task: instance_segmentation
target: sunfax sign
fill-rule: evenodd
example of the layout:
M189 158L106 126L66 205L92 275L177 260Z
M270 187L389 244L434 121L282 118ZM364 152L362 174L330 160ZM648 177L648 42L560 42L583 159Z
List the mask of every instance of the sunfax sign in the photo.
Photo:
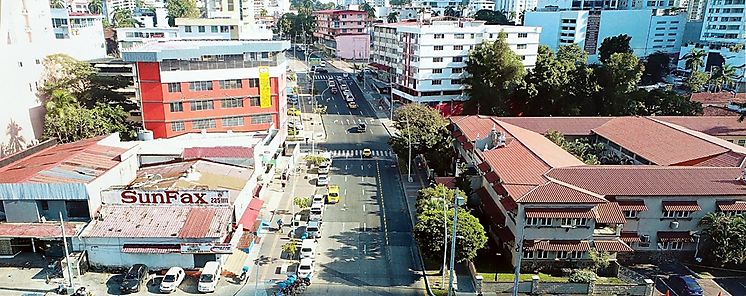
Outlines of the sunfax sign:
M200 205L223 206L229 206L230 202L227 190L109 190L102 192L102 197L105 203L110 204L158 205Z

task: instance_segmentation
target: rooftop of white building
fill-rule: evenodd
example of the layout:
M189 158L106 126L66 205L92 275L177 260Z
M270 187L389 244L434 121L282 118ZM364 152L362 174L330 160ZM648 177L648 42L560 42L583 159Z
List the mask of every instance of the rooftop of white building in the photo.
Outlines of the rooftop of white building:
M203 56L204 55L218 55L241 54L248 52L281 52L290 48L290 41L258 40L166 40L168 41L149 42L137 47L126 50L122 53L123 60L133 62L154 62L161 61L165 59L180 59Z

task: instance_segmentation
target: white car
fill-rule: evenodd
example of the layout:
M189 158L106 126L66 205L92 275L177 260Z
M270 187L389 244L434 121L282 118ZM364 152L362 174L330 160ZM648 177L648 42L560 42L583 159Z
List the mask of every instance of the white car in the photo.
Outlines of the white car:
M340 88L344 91L348 90L348 88L347 84L343 83L340 83Z
M318 176L317 181L317 186L324 186L328 185L329 180L329 176L326 174L322 174Z
M309 258L303 258L305 259L301 259L298 269L297 273L298 277L303 278L311 277L313 274L314 269L313 264L313 260Z
M320 61L319 64L320 67L325 67L326 66L326 62L324 61Z
M324 195L320 194L316 194L312 196L312 204L320 203L324 204L326 200L326 198Z
M289 121L288 122L288 127L291 128L298 130L304 130L304 126L303 125L301 122Z
M180 284L181 284L185 277L185 273L183 269L179 267L171 267L166 274L161 282L160 288L160 292L165 293L170 293L176 290Z
M346 78L350 77L349 76L348 73L343 73L343 77Z
M336 85L336 84L333 80L329 80L328 82L328 86L331 87L335 87Z
M310 212L309 221L322 221L323 218L324 202L314 202L310 208Z

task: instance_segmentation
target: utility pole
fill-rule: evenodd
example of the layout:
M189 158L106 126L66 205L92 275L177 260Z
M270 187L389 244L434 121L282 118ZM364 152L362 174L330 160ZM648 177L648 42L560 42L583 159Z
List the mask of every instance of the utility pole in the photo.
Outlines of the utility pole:
M412 150L411 135L411 131L409 122L409 118L407 116L406 120L407 124L408 145L408 182L413 182L412 175L411 177L412 155Z
M69 282L69 286L75 291L75 287L73 281L73 277L69 253L66 236L64 223L63 216L61 212L59 212L59 214L61 225L62 235L65 255L65 259L67 268Z
M447 268L447 253L448 247L447 249L448 242L447 238L448 236L447 229L448 231L447 222L447 205L448 201L447 200L446 194L444 191L443 198L444 219L443 223L444 229L444 237L443 254L444 252L443 259L443 263L442 268L443 268L441 280L441 286L445 286L445 276Z
M455 195L454 198L454 216L453 229L451 237L452 237L451 242L451 251L449 280L448 295L451 296L456 291L453 291L454 270L455 260L455 256L456 238L458 219L458 210L459 206L463 204L465 198Z

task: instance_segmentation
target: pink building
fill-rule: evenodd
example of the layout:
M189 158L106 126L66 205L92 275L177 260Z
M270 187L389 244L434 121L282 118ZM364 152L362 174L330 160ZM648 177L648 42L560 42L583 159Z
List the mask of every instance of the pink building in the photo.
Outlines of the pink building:
M370 50L370 36L367 29L370 22L365 11L351 10L322 10L314 12L317 24L317 26L314 36L318 38L318 45L329 53L343 59L368 59Z

